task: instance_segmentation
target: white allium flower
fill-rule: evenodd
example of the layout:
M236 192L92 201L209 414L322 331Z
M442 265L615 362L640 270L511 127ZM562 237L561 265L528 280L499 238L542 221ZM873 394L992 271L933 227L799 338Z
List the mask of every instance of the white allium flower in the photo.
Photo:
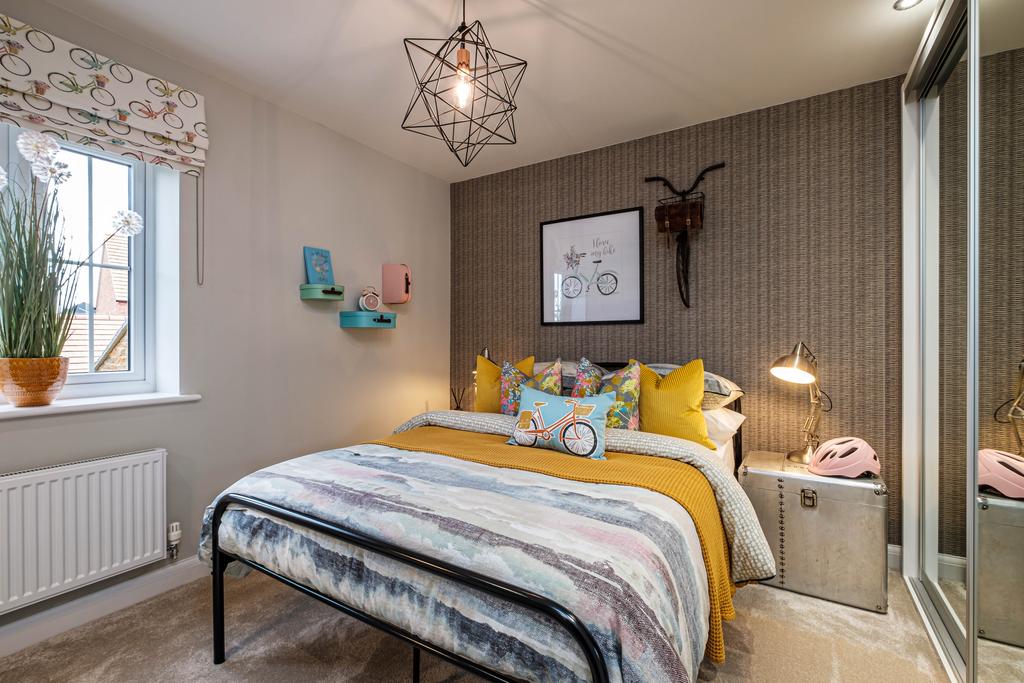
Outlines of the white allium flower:
M21 155L32 165L39 163L49 165L53 162L60 151L58 143L51 137L33 130L26 130L19 135L16 144Z
M42 182L57 185L61 184L70 178L71 174L67 169L69 167L64 163L51 160L47 162L40 161L32 164L32 172L35 177Z
M0 168L0 191L4 190L8 184L8 176L6 172L3 168Z
M112 227L117 234L128 237L135 236L143 231L143 220L140 214L131 210L118 210L113 217Z

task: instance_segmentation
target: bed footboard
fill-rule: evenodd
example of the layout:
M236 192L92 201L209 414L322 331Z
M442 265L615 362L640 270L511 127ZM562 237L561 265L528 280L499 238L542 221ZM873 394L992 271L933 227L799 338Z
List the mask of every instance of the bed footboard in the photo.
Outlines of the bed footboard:
M258 499L238 494L226 494L217 501L211 520L211 553L213 568L213 635L214 665L225 662L224 615L224 572L229 561L239 561L347 614L414 645L414 680L418 680L419 650L425 650L491 681L511 681L509 677L470 660L456 653L442 649L418 636L301 584L253 561L232 555L219 549L219 528L222 515L229 505L236 504L314 531L379 554L549 616L572 637L585 655L593 683L607 683L609 679L604 659L592 635L572 612L556 602L535 593L486 576L365 535L359 532Z

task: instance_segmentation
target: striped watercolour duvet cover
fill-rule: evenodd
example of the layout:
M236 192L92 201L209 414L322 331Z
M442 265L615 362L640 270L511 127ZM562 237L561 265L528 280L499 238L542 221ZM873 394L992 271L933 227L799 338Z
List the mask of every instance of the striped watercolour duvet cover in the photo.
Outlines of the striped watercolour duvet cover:
M706 646L709 615L708 579L695 526L685 509L671 498L643 488L579 482L526 471L500 468L450 457L369 443L317 453L280 463L246 476L224 491L251 496L360 531L368 535L542 594L574 612L591 632L603 654L612 681L694 681ZM250 560L511 677L545 681L588 681L587 662L572 639L544 616L305 529L233 505L223 514L219 539L222 550ZM609 449L625 452L665 451L665 457L688 461L708 477L718 501L729 542L734 582L774 575L771 553L746 498L734 480L726 478L703 447L664 437L620 437L609 430ZM430 425L489 433L511 433L514 417L443 412L421 415L399 429ZM200 558L209 561L211 507L207 510L200 543Z

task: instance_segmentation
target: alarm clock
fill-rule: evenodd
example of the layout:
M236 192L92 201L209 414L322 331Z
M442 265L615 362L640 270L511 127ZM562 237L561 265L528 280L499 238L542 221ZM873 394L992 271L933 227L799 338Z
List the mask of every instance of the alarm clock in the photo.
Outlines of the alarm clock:
M380 308L381 302L380 296L374 287L368 286L362 290L361 295L358 300L358 307L364 311L376 311Z

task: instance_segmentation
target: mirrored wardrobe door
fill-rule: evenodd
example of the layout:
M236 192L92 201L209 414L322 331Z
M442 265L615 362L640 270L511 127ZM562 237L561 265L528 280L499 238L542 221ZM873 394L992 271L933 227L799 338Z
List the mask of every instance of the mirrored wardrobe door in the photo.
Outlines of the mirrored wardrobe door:
M964 38L949 43L945 65L920 103L922 167L921 199L922 219L922 282L923 430L921 583L944 635L944 646L962 662L967 659L966 614L967 483L967 349L968 121L968 72Z
M979 234L977 374L978 410L978 484L974 599L977 636L975 672L977 680L986 683L1024 680L1024 457L1024 304L1024 3L1019 0L979 0L979 45L978 216Z
M966 510L968 505L966 479L968 463L967 446L967 293L968 271L967 253L968 233L968 66L965 55L956 64L942 88L938 139L939 153L938 240L938 342L937 443L938 447L937 554L928 574L930 587L937 587L940 614L945 610L947 624L963 654L964 648L967 599L966 581L967 529Z

